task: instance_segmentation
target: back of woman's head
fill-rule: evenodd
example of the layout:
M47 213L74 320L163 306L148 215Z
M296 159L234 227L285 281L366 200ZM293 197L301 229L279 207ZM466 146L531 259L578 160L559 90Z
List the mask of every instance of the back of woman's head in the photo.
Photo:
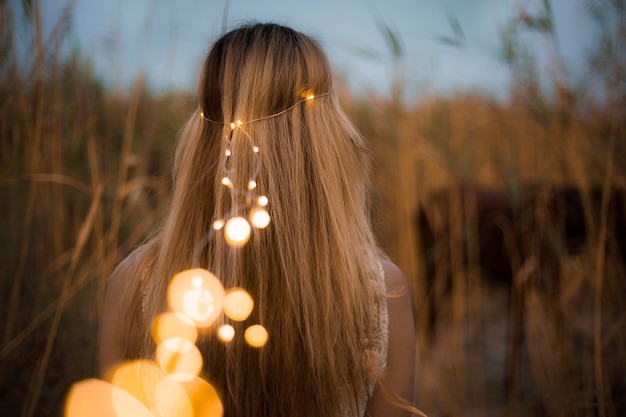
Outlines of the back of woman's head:
M205 62L199 84L199 107L181 134L174 165L174 190L171 209L153 241L153 255L144 298L144 318L146 327L165 307L166 290L170 277L180 270L199 266L207 269L220 278L225 288L242 287L252 295L256 303L252 315L242 323L232 323L239 336L226 345L209 332L201 341L207 378L219 388L227 415L263 416L333 415L361 405L371 366L371 352L378 347L367 344L368 334L377 318L376 304L381 294L377 282L376 248L368 220L366 199L368 184L368 157L362 138L345 116L332 92L332 77L329 64L320 46L312 39L289 28L273 24L255 24L234 29L215 42ZM252 196L266 196L271 223L265 229L254 229L246 246L231 248L221 232L211 231L214 222L232 215L249 216ZM259 350L246 345L240 335L251 324L262 324L269 332L269 342ZM143 350L150 352L148 337ZM228 187L222 182L227 170Z
M199 83L200 104L206 116L215 120L232 120L236 117L250 116L259 117L274 114L287 108L306 94L328 92L332 87L332 75L326 56L318 44L310 38L289 28L274 24L257 24L239 28L224 35L214 44L206 59Z

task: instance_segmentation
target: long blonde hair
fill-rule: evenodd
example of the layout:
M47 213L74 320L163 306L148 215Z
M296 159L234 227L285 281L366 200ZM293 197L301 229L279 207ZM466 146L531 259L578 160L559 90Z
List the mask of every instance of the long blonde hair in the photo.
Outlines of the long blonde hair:
M191 116L180 137L173 168L174 187L171 208L161 225L138 256L131 310L135 317L128 331L131 337L128 355L151 356L155 349L147 330L155 317L166 309L166 291L171 276L190 267L204 267L219 277L225 288L242 287L256 300L253 314L243 323L232 323L239 335L248 324L261 323L269 332L269 341L262 349L253 349L237 338L226 346L210 332L198 343L204 355L206 377L219 391L227 416L333 416L355 409L377 369L368 341L368 332L377 319L381 290L376 284L378 271L376 246L370 226L367 205L369 181L369 158L364 140L345 115L333 93L307 101L280 115L247 124L246 133L259 145L261 166L256 182L259 193L268 196L271 222L267 229L253 231L248 244L240 248L229 247L220 233L205 240L214 220L233 208L229 190L221 184L220 161L225 149L223 137L231 133L230 121L260 119L286 110L307 95L332 91L332 77L328 60L318 43L297 31L275 24L252 24L233 30L215 42L205 61L199 83L199 110ZM234 181L243 187L252 167L249 157L233 158ZM233 155L247 155L237 150L250 138L233 130ZM203 116L223 124L206 122Z

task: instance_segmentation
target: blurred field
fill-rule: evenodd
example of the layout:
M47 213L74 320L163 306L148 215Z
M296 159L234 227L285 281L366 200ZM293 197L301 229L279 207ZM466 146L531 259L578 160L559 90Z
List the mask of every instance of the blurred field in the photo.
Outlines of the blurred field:
M619 251L620 238L609 222L608 205L583 198L587 239L576 251L554 250L556 269L544 271L540 251L512 263L511 279L495 280L487 278L476 261L480 255L470 239L478 228L471 204L450 203L446 231L435 238L447 240L448 255L438 269L446 276L429 276L416 215L428 196L460 185L495 191L516 205L531 193L563 186L575 187L585 196L592 185L603 191L626 188L626 148L625 29L622 18L609 49L600 48L590 69L602 94L599 100L557 78L546 92L513 54L504 58L517 79L507 101L498 101L477 93L460 93L447 97L426 96L411 105L401 99L401 77L396 78L391 97L353 98L342 86L336 86L346 110L371 143L376 187L372 202L372 216L379 242L408 277L413 293L419 347L417 405L431 416L492 415L617 416L626 414L626 288L624 260ZM27 23L34 40L32 62L25 67L18 60L11 33L14 22L5 2L0 2L2 37L0 64L0 313L0 416L58 416L70 384L95 375L96 334L105 281L118 261L144 238L165 208L169 194L169 163L177 132L196 105L194 95L185 91L157 95L148 90L139 76L130 92L108 91L94 78L85 59L78 56L60 59L63 30L54 31L52 39L42 39L36 7ZM524 247L534 247L539 232L523 228L515 238ZM533 218L547 218L546 205L534 207ZM446 291L431 292L433 280L444 279ZM615 8L624 12L623 2L598 2ZM432 304L437 304L436 321L429 313Z

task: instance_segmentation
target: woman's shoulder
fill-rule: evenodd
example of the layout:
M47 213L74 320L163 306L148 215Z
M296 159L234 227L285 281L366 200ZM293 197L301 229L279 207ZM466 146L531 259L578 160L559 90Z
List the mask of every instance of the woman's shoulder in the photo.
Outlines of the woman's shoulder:
M137 272L144 261L147 254L148 247L144 245L134 250L119 263L107 281L101 315L101 320L99 334L100 345L99 350L99 368L101 377L108 377L108 370L118 363L130 357L128 352L129 340L127 339L129 318L132 313L133 298L140 276Z
M121 300L123 294L125 294L133 283L133 279L137 276L136 272L145 258L149 251L149 246L147 243L136 248L121 261L114 269L107 282L107 292L110 297Z
M393 294L397 294L400 292L408 292L408 286L407 281L405 276L401 270L396 264L389 260L384 258L380 258L379 261L381 266L384 273L385 284L387 292Z

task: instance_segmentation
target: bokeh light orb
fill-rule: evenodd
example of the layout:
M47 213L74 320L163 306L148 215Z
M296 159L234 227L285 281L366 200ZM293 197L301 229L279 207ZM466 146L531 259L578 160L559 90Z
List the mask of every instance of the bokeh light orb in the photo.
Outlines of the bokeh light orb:
M224 299L224 307L223 305L224 312L229 318L235 321L244 321L251 313L254 306L254 301L248 292L240 288L235 288L228 291Z
M171 378L162 378L157 384L155 388L155 394L154 398L156 411L155 415L160 416L183 417L194 417L194 411L192 402L183 385L179 382Z
M220 230L224 227L225 223L224 220L220 219L218 219L213 222L212 226L214 230Z
M173 277L168 289L168 301L171 309L175 312L183 314L192 320L196 327L203 328L210 326L222 312L224 293L224 289L220 281L215 276L205 269L197 268L183 271L177 274Z
M268 332L263 326L259 325L254 325L247 328L244 333L244 338L249 345L253 347L258 348L263 347L267 343L268 337Z
M110 382L115 386L127 392L142 403L149 410L154 411L156 407L154 395L156 387L159 381L168 377L159 367L155 362L142 359L121 364L115 369Z
M263 228L267 227L270 222L270 215L265 209L261 208L256 208L251 211L250 216L251 222L255 227L259 228Z
M220 340L225 341L223 342L228 342L232 341L235 335L235 329L229 324L225 324L221 326L220 326L217 333Z
M180 382L192 404L194 417L222 417L224 411L222 403L214 387L204 379L197 377L189 381Z
M156 353L156 361L161 369L171 378L178 381L188 381L199 375L202 368L203 362L202 356L199 350L194 343L179 337L175 337L165 340L157 346Z
M249 240L250 235L251 231L251 227L249 223L245 218L241 217L233 217L226 222L224 229L224 233L226 240L229 245L237 247L242 246Z
M124 390L105 381L94 379L87 379L74 384L70 390L65 405L64 417L82 417L86 416L95 417L152 417L153 415L141 402L132 395Z
M267 197L263 195L259 197L258 197L257 201L259 205L264 207L267 206L267 205L269 201Z
M152 333L154 341L157 345L167 339L175 337L180 337L193 343L197 340L198 332L193 320L190 319L187 315L177 312L170 312L159 315L155 320L152 327Z

